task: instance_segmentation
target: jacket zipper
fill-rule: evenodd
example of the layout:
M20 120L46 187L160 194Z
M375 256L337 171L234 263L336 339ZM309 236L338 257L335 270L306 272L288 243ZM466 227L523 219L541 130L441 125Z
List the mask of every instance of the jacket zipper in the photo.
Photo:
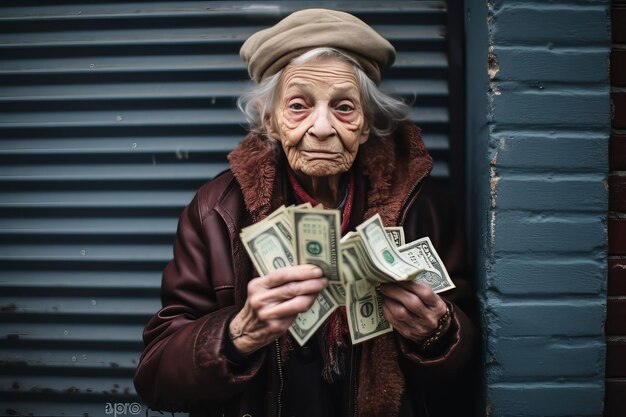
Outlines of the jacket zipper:
M351 391L352 399L351 403L352 409L352 416L357 417L358 413L357 407L358 385L356 371L358 363L358 347L352 346L351 359L350 378L349 382L351 386Z
M406 197L401 206L401 211L400 213L398 225L403 226L407 217L409 209L413 204L417 197L423 185L424 177L420 181L413 185Z
M284 378L282 366L282 362L280 349L280 345L278 339L276 339L275 344L277 359L277 367L279 378L279 387L277 399L277 417L281 417L282 413L282 397L284 386Z

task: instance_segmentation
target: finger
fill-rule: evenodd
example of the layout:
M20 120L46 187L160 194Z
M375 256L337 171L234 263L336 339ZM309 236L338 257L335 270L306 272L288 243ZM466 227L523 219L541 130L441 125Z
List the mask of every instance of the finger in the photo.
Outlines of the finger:
M411 329L416 329L419 334L427 334L435 330L438 324L438 318L433 311L425 307L424 308L423 314L418 315L409 310L405 305L392 299L385 299L384 303L385 303L394 319Z
M269 306L258 313L261 320L281 320L308 311L314 303L318 295L301 295L303 296L298 296L281 303Z
M303 281L308 279L319 278L324 274L319 267L312 265L299 265L297 266L292 266L273 271L264 276L253 278L248 284L248 294L254 293L261 289L265 290L265 289L277 287L289 282L298 281Z
M400 288L413 294L419 298L422 303L429 309L434 311L437 316L440 317L444 315L446 311L446 304L440 296L436 294L430 287L422 282L407 281L391 284L387 284L382 287L394 287L390 289L391 294L395 294ZM381 288L381 290L385 290L385 288ZM402 301L399 298L398 301Z
M417 318L401 304L392 299L386 299L383 303L383 308L388 310L391 319L397 323L400 323L404 325L411 325Z
M431 332L430 327L425 324L420 320L413 316L400 304L388 298L383 305L383 313L390 324L404 336L412 338L423 337Z
M421 317L431 314L430 310L422 301L419 296L407 289L405 285L387 284L386 285L382 285L380 289L385 297L391 299L400 304L410 312Z
M271 272L265 276L260 278L259 284L264 286L267 288L271 288L279 286L292 281L302 281L315 278L321 278L323 275L323 271L318 266L306 264L307 265L300 265L282 268Z
M312 295L316 296L322 290L328 286L328 280L325 278L317 278L304 281L294 281L288 282L280 286L271 288L265 288L261 287L257 290L250 293L248 299L251 306L256 312L266 307L281 303L299 296Z
M292 281L277 287L266 290L265 295L269 299L281 302L291 299L297 296L306 295L317 295L320 291L327 287L329 282L327 278L315 278L304 281Z
M445 313L446 306L444 301L433 291L431 287L424 283L420 282L407 282L403 283L407 289L419 297L426 306L438 312Z

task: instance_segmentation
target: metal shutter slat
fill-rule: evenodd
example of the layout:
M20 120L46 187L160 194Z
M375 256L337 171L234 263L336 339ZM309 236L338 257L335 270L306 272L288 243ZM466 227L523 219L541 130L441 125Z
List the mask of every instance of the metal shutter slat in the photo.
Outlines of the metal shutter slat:
M122 290L126 294L144 294L151 297L158 296L158 291L160 287L161 269L150 271L146 268L139 271L128 270L104 271L94 271L77 269L57 271L53 270L43 271L13 270L13 271L0 271L0 288L3 294L13 293L17 294L38 292L50 295L58 293L84 295L87 291L98 295L115 294Z

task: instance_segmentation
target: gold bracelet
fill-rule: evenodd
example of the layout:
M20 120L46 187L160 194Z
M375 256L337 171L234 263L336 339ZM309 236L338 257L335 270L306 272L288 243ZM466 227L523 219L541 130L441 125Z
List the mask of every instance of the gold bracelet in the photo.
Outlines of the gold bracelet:
M449 328L451 324L451 312L448 306L445 313L438 321L438 325L434 332L423 342L421 346L421 350L428 350L446 333Z

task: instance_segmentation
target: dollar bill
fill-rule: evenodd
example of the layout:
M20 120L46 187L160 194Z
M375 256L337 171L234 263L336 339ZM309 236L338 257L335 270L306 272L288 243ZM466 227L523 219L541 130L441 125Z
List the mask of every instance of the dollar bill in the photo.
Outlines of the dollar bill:
M340 242L341 246L344 243L356 238L359 236L357 232L353 231L350 231L347 233L341 238Z
M296 250L296 257L298 265L307 263L319 266L331 283L327 290L337 304L345 304L345 294L342 290L340 278L340 266L341 260L338 253L338 240L340 236L339 216L337 211L329 210L313 209L310 204L306 206L292 208L294 231L294 246Z
M334 301L327 289L323 289L317 297L313 305L310 309L303 313L298 314L294 322L290 327L289 331L301 347L308 341L324 322L328 317L338 306Z
M381 295L377 292L373 283L359 276L352 271L347 274L354 276L354 280L350 281L347 285L347 292L346 309L348 322L352 343L357 344L373 338L385 333L392 331L392 327L383 315L383 300ZM344 265L344 269L351 270L352 266L348 265Z
M328 278L331 283L340 284L341 257L339 251L339 242L341 238L341 233L338 210L306 209L294 208L292 211L293 215L294 235L294 245L296 252L296 259L298 264L313 264L319 266L324 272L324 276Z
M367 220L356 228L363 241L367 253L378 268L397 281L412 280L423 270L405 261L399 254L395 246L389 239L384 229L380 215L376 215Z
M348 243L344 243L341 250L342 256L342 283L345 287L349 283L356 281L355 274L360 274L359 267L358 255L355 254L356 249L355 249L353 244Z
M363 243L361 237L357 235L353 238L343 243L342 244L342 256L344 261L343 265L348 262L351 265L353 273L359 277L380 283L391 282L395 282L395 280L380 269L375 264L368 255ZM345 282L353 282L346 279Z
M330 283L327 289L329 293L332 297L335 302L338 306L346 306L346 295L345 286L343 283L337 284Z
M293 245L293 231L292 216L290 212L290 208L283 205L271 213L262 221L242 229L241 233L242 239L247 236L251 235L255 235L257 230L265 227L269 222L276 224L276 227L287 240Z
M390 239L392 240L396 247L399 247L405 244L405 236L403 227L398 226L396 227L385 227L384 229Z
M419 265L426 270L413 280L423 282L430 286L436 294L456 287L455 286L444 265L434 247L429 237L424 237L400 247L399 251L402 257L415 265Z
M253 231L242 235L242 241L257 271L262 275L266 275L270 272L284 267L294 265L295 259L292 246L285 238L274 223L268 222L259 227L255 228Z

